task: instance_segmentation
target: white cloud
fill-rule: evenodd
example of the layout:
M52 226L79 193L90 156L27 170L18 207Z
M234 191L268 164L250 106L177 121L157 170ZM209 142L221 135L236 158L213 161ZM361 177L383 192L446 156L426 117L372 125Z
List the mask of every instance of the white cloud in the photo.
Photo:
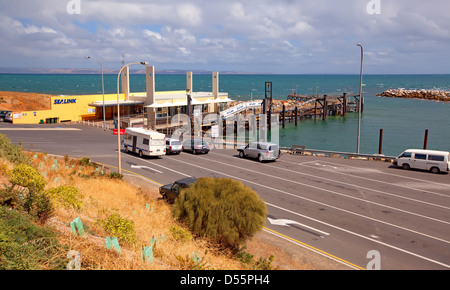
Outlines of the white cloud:
M144 29L144 35L151 38L151 37L155 37L156 39L161 40L162 38L161 34L156 32L154 32L150 30Z
M85 64L79 60L86 54L98 55L105 59L105 65L114 68L120 65L120 56L125 52L129 58L148 59L159 68L202 69L215 70L219 67L228 70L239 70L268 72L305 73L349 73L357 71L359 59L356 43L361 42L365 46L367 67L364 71L373 73L394 72L411 72L411 65L403 66L407 61L417 66L417 72L450 72L450 59L445 57L450 49L450 2L434 0L428 1L411 0L381 1L381 15L369 15L365 9L369 0L319 0L315 1L299 0L285 0L275 1L263 0L229 1L173 0L169 1L133 0L125 2L117 0L81 0L81 15L69 15L66 10L67 0L44 0L38 1L16 0L0 2L0 27L1 63L6 66L19 64L24 55L30 57L22 65L78 67ZM328 71L317 71L325 67Z

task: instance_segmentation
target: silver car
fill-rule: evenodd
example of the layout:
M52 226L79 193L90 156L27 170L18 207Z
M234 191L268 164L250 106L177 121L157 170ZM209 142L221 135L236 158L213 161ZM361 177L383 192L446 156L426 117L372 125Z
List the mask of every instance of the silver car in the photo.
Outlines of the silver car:
M264 142L252 142L246 146L238 148L239 156L242 158L246 157L257 158L261 162L267 160L274 160L278 159L281 155L281 153L278 145L274 143Z
M166 138L166 154L179 154L182 150L182 145L181 143L178 139Z

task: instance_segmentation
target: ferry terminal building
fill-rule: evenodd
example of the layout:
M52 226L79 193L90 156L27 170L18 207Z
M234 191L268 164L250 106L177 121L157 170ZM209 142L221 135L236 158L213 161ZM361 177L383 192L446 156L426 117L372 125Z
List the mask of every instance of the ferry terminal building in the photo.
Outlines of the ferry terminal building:
M219 72L212 72L212 92L193 92L193 72L186 72L186 90L155 92L155 67L146 65L146 92L131 93L129 83L129 68L125 67L122 71L120 78L121 84L121 91L119 95L120 120L128 121L128 126L132 126L132 118L148 128L157 129L158 124L167 124L169 118L178 114L187 114L188 96L192 99L188 103L201 109L202 113L218 113L226 108L232 100L228 98L228 93L219 92ZM113 94L105 94L103 103L103 94L87 95L59 96L51 97L51 110L45 110L13 112L13 124L28 124L51 123L96 120L103 120L103 104L105 108L105 118L110 120L117 116L117 93Z

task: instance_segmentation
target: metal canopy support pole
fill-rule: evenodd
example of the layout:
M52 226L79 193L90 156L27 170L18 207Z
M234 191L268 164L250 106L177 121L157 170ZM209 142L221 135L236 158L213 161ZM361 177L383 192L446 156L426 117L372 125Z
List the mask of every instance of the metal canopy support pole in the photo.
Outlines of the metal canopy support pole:
M265 85L265 98L266 102L267 118L267 124L269 132L271 131L271 122L272 96L272 82L266 82Z

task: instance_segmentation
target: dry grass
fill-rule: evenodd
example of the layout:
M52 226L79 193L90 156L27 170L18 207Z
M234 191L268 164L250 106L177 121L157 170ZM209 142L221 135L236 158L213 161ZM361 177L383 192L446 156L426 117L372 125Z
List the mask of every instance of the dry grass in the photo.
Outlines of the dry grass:
M82 269L233 269L242 269L241 263L234 259L229 251L221 249L205 240L196 238L189 241L178 240L170 233L170 228L175 225L184 228L172 218L170 205L163 201L158 199L157 189L143 189L132 185L125 181L98 176L101 169L96 170L95 167L83 165L77 160L70 160L66 158L57 158L42 154L29 153L31 160L48 182L47 188L56 187L62 185L70 185L78 188L83 197L83 207L79 210L56 207L54 216L47 223L60 233L59 241L69 249L77 251L81 254ZM120 216L134 221L137 240L136 244L132 245L121 244L121 255L113 250L107 250L105 240L108 235L99 225L98 221L104 219L112 213L118 213ZM86 238L74 236L69 225L71 220L80 217L86 232ZM149 246L151 237L156 237L157 241L154 247L154 262L150 263L142 259L142 247ZM194 252L200 257L202 264L195 264L193 258ZM7 166L11 169L11 165L2 165Z
M0 109L12 110L14 111L37 110L49 110L51 107L51 95L42 94L38 93L18 92L6 91L0 91Z

